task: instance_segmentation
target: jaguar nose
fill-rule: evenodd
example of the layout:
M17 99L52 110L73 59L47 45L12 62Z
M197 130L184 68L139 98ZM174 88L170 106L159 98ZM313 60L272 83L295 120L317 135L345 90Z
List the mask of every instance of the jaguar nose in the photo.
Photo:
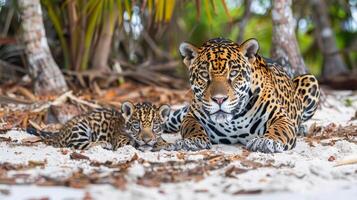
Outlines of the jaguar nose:
M152 138L150 137L144 137L142 138L145 143L146 144L148 144L151 140L152 142Z
M224 103L228 98L227 96L217 95L210 98L215 102L220 105Z
M144 143L147 144L153 140L153 134L151 133L149 128L145 128L143 131L142 136L141 138Z

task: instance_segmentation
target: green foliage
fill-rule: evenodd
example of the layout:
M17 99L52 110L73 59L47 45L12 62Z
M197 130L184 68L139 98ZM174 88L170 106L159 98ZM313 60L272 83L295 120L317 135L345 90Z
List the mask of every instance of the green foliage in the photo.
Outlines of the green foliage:
M60 41L64 59L64 63L67 69L83 70L88 69L89 64L93 55L101 35L103 24L109 20L114 21L118 21L120 26L122 24L124 11L130 15L132 13L133 1L127 0L69 0L63 1L41 0L42 4L45 8ZM176 0L148 0L142 2L141 8L147 9L149 14L154 16L155 23L159 24L163 22L168 23L172 18L176 5ZM221 0L221 4L217 4L214 0L205 0L202 2L198 0L195 9L200 10L203 4L207 19L206 23L211 23L216 21L212 19L212 11L216 11L217 5L222 11L222 8L229 19L228 10L225 1ZM111 32L114 32L114 22L111 26ZM117 13L117 19L113 20L114 14L112 13ZM192 6L192 2L187 4ZM69 38L64 36L69 34Z
M91 54L93 54L100 32L103 27L104 22L108 20L116 21L112 19L113 15L107 16L107 12L112 13L118 6L122 4L122 1L112 0L104 0L100 1L92 0L76 0L78 1L71 0L61 1L41 0L42 5L44 6L60 41L63 54L65 67L68 69L87 69ZM68 34L68 38L64 36ZM114 23L111 24L114 28Z
M260 47L260 53L266 57L269 57L272 37L272 25L271 21L267 20L266 21L267 16L258 16L260 17L253 18L249 21L247 26L246 29L244 38L246 39L251 38L255 38L259 41Z
M345 106L350 107L353 105L353 100L349 99L351 98L346 98L344 101Z

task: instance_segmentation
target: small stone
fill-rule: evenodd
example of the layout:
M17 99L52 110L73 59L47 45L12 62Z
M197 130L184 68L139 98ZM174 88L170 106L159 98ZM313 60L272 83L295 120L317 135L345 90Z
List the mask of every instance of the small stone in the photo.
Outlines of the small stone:
M333 161L337 159L333 156L330 156L328 159L328 161L332 162Z

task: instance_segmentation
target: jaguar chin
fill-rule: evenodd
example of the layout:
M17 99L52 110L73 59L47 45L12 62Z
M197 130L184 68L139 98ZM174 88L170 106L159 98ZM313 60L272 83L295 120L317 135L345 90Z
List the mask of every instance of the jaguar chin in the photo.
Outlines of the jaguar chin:
M232 120L233 116L233 114L232 113L228 113L221 110L218 111L214 113L210 114L210 119L214 122L219 123L230 122Z

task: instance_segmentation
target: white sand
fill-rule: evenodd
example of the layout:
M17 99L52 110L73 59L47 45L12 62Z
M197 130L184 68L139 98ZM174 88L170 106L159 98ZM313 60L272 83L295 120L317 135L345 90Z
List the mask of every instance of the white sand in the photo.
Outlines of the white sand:
M295 149L283 153L273 154L252 153L248 156L249 160L265 164L270 162L273 166L252 169L244 173L235 175L235 179L224 175L227 168L233 165L239 168L245 168L239 160L235 161L224 168L210 172L200 181L190 181L178 183L165 183L158 187L146 187L136 184L136 179L144 175L145 171L144 166L136 161L128 171L127 177L128 181L126 190L119 190L110 185L91 185L83 189L75 189L67 187L44 187L33 185L0 185L0 193L0 199L18 199L41 198L47 197L51 199L83 199L86 193L95 199L206 199L231 199L235 198L248 199L355 199L357 195L357 164L334 167L337 162L348 159L357 159L357 145L343 140L337 141L334 146L317 144L312 147L306 143L304 139L300 138ZM58 149L42 144L31 146L22 146L0 142L0 163L8 162L14 164L26 164L30 161L47 161L44 168L38 167L31 169L19 171L9 171L8 176L15 176L20 173L30 175L30 179L34 180L41 175L56 178L64 178L69 176L80 168L87 174L96 170L105 173L114 170L103 166L99 167L91 167L88 160L70 160L69 155L72 151L65 155ZM347 92L335 92L333 96L328 96L325 104L307 124L315 122L322 125L326 125L332 122L343 125L357 123L350 120L357 110L357 96L352 96ZM81 153L93 160L101 162L110 161L117 163L128 161L136 154L145 161L160 162L179 160L176 152L163 152L155 153L138 151L129 145L114 152L97 147ZM242 147L238 145L214 145L212 151L216 153L223 153L227 155L241 155ZM10 137L13 141L31 137L25 133L17 131L10 131L1 137ZM238 195L233 194L243 190L249 191L256 190L261 190L262 194ZM188 153L188 160L200 160L203 156L196 153ZM344 102L346 98L354 99L352 106L346 106ZM335 161L327 161L331 156L336 157ZM6 191L10 194L5 194L1 191ZM171 140L175 138L170 136Z

